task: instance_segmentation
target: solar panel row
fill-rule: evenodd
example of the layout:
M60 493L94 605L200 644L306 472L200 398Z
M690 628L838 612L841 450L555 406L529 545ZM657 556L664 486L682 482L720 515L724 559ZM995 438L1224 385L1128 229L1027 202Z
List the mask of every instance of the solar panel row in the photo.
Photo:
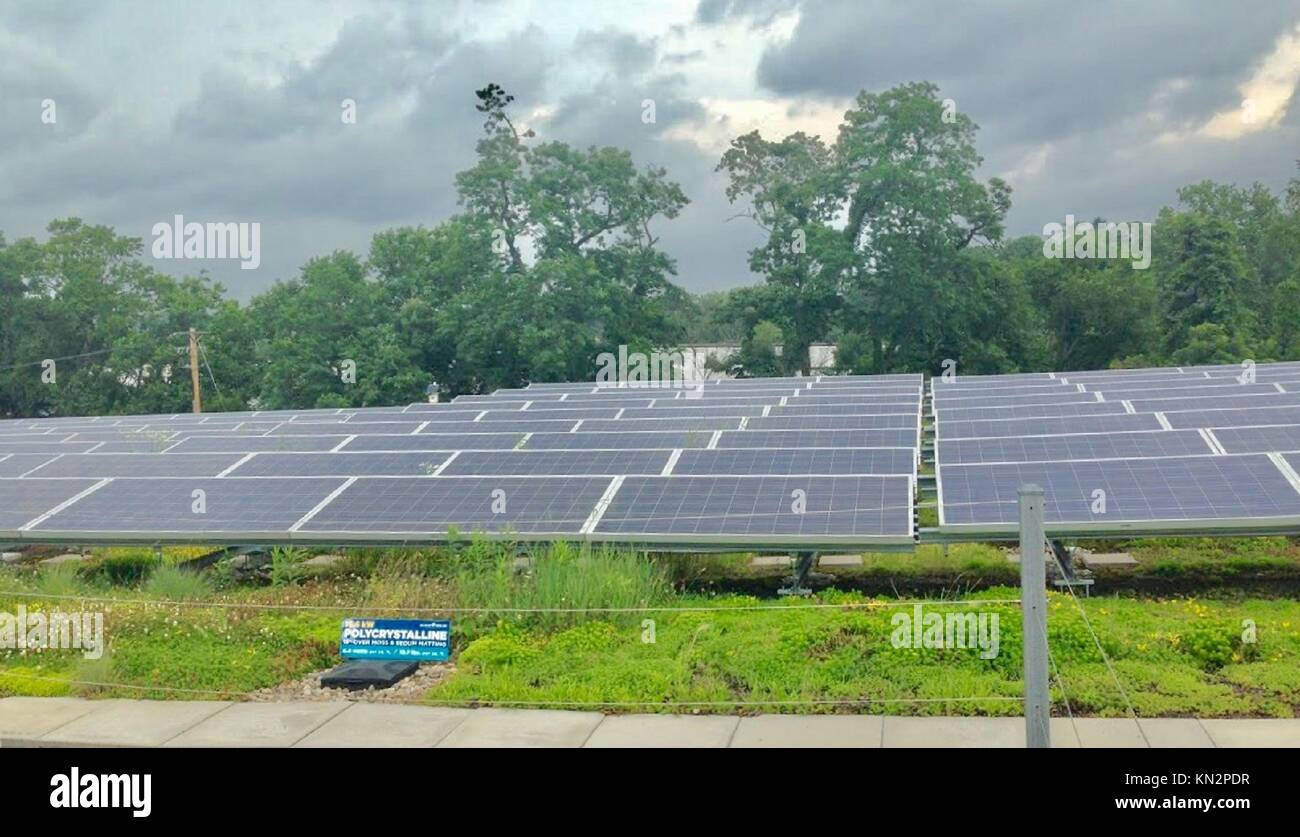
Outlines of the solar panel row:
M886 376L879 378L800 378L708 383L698 388L611 388L586 385L539 386L459 399L451 404L220 414L13 420L0 425L0 536L20 540L327 540L386 543L437 540L480 532L502 537L571 538L688 545L803 544L910 545L913 535L913 496L921 426L922 376Z

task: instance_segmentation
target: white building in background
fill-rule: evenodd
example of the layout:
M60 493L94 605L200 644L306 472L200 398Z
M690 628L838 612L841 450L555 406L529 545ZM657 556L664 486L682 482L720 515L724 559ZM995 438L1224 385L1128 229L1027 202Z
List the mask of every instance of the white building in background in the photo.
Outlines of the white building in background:
M686 368L686 380L695 380L722 377L730 377L729 373L712 371L707 368L710 360L723 365L739 352L740 347L738 343L685 346L680 349ZM813 374L828 372L834 367L836 354L836 345L827 343L814 343L809 345L809 365ZM779 343L774 349L778 356L782 354L783 348Z

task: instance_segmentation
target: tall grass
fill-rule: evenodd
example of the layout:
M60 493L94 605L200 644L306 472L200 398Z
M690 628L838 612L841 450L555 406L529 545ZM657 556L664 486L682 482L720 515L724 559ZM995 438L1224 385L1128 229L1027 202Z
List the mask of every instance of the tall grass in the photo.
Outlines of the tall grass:
M173 566L164 565L155 569L142 589L149 598L177 601L204 600L213 594L213 585L207 577L197 572L186 571Z
M455 575L458 602L465 608L490 610L461 620L483 625L506 619L543 629L563 628L589 619L623 623L641 620L644 614L611 612L593 613L574 612L586 609L613 609L646 607L663 603L673 595L669 569L641 553L609 549L582 549L566 544L552 544L533 549L531 566L518 568L514 552L482 550L476 555L467 555L458 562Z

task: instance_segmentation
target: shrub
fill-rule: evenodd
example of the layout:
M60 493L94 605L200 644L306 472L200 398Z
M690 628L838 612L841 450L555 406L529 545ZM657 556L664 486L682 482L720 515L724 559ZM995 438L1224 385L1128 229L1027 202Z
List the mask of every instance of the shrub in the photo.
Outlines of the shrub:
M145 592L150 598L183 601L205 599L213 593L213 586L206 577L197 572L186 571L173 566L163 566L157 568L150 576L144 587Z

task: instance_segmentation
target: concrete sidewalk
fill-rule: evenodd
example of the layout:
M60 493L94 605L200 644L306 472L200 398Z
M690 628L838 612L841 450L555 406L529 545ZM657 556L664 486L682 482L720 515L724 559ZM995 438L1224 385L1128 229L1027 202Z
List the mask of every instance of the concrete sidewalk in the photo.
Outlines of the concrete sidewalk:
M607 716L594 712L512 709L461 709L342 701L322 703L250 703L10 697L0 700L0 746L73 747L362 747L1023 747L1023 718L917 717L830 715L689 716L660 714ZM1053 718L1052 741L1055 747L1300 747L1300 719L1077 719Z

